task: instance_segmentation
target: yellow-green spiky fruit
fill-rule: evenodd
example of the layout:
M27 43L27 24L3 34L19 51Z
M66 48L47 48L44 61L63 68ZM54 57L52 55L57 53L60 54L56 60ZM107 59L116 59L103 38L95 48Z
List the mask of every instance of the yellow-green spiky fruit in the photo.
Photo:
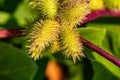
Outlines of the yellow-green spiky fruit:
M65 26L61 28L60 40L61 42L61 49L66 57L72 57L74 62L76 61L76 58L80 59L78 58L81 56L83 56L82 51L83 47L82 49L82 44L79 39L79 35L76 31L76 29L69 28L68 26Z
M103 0L91 0L90 3L90 9L93 10L100 10L105 8L104 5L104 4Z
M51 46L51 50L53 54L54 53L60 50L60 45L58 39L56 39L56 40L52 42Z
M57 14L58 2L58 0L31 0L29 4L33 6L34 8L38 10L41 16L49 18L55 18Z
M89 3L88 5L87 1L83 0L69 0L69 1L61 5L58 16L59 16L62 24L64 25L65 23L65 25L68 24L66 25L76 26L76 24L80 24L79 23L83 21L81 20L85 19L85 17L89 12L90 14Z
M105 3L106 8L111 9L120 10L120 0L104 0L104 5Z
M42 55L41 53L44 49L45 50L46 47L50 45L49 44L53 41L57 39L59 32L59 24L54 20L40 20L40 21L35 23L34 26L34 27L31 31L31 33L27 36L31 39L29 39L31 46L30 44L28 53L30 54L31 58L34 58L34 60L40 59L38 58L43 56Z
M39 0L30 0L29 2L29 6L30 5L34 8L36 8L38 6Z

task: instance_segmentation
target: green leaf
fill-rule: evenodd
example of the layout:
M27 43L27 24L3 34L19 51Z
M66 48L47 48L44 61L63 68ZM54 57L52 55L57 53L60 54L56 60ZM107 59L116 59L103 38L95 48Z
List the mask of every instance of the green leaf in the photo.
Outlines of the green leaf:
M78 30L81 36L85 38L86 39L90 40L92 42L97 44L101 44L103 42L101 42L105 36L106 32L106 29L102 28L104 29L100 28L95 28L91 27L89 28L79 28Z
M0 8L3 7L5 0L0 0Z
M10 14L9 14L5 12L0 11L0 25L3 24L5 24L6 23L9 18L10 20Z
M110 20L113 18L105 18L101 20L100 18L98 21L94 21L90 23L87 24L87 27L90 28L95 28L93 29L98 28L107 30L105 31L106 33L102 39L101 41L98 37L102 37L103 35L104 34L99 34L98 33L96 30L96 32L92 32L95 33L96 35L98 34L98 35L97 37L93 35L89 34L86 31L86 34L84 33L85 38L91 41L99 46L106 51L120 59L120 53L119 55L120 49L120 24L117 22L115 22L116 20L114 17L115 21L111 20L113 21ZM119 80L120 78L119 73L120 75L120 68L118 67L114 64L98 54L94 52L93 51L92 56L93 58L94 56L94 60L91 60L92 64L93 64L93 68L95 73L93 79L94 80ZM97 39L93 41L92 39L93 39L95 38ZM105 22L100 22L103 20ZM88 55L88 57L92 57L91 56ZM91 38L89 37L90 35L91 37ZM100 77L103 76L105 77ZM97 61L97 65L96 63ZM119 20L120 22L120 19Z
M32 80L36 71L37 67L36 66L29 58L26 54L27 53L25 53L9 44L1 42L0 43L0 80Z
M97 45L101 45L102 43L103 38L104 38L106 33L106 29L97 28L93 28L92 27L88 28L79 28L78 30L81 36L86 39ZM94 61L94 58L92 54L92 50L89 49L85 47L84 51L83 51L86 56L88 56L89 59Z
M120 79L116 76L105 67L105 66L98 62L94 62L93 64L94 72L95 73L94 76L93 80L118 80Z
M15 14L13 14L17 22L20 26L24 26L26 24L27 20L31 20L32 18L35 14L33 14L33 10L32 12L31 8L28 3L28 0L23 0L23 2L19 4L14 13Z

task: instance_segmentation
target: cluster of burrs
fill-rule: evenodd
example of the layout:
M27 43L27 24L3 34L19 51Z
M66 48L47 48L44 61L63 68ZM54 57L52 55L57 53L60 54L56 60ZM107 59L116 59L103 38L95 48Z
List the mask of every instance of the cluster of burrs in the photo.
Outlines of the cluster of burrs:
M28 52L31 58L32 58L35 60L39 59L41 57L45 54L45 52L49 50L53 52L55 52L59 51L63 53L66 57L71 57L75 63L77 57L78 59L82 56L84 56L83 52L82 54L83 47L82 49L82 44L80 41L80 35L78 34L76 25L77 25L87 17L84 17L90 13L89 4L88 0L32 0L28 3L35 9L38 14L39 17L34 21L32 25L32 29L31 29L29 34L28 35L29 39L29 43L30 43Z

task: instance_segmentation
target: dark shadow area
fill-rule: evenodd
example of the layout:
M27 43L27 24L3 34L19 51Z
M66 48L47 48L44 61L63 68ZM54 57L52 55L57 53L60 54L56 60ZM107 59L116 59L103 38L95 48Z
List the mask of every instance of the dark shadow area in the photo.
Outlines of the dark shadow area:
M3 2L1 7L0 5L0 10L11 13L13 13L17 7L20 2L22 2L22 0L4 0L4 2Z
M102 17L95 20L89 22L99 23L106 24L112 24L110 23L115 24L120 24L120 18L118 17Z
M13 17L12 17L6 22L7 23L2 26L7 29L8 29L12 28L10 29L15 28L19 28L20 27L17 22L17 20Z
M94 72L93 67L89 59L85 58L84 59L83 61L84 65L84 72L83 70L84 74L84 80L93 80Z
M44 58L37 60L36 63L38 67L38 69L36 74L34 78L34 80L47 80L47 79L45 75L45 70L47 66L47 64L49 60L48 58Z

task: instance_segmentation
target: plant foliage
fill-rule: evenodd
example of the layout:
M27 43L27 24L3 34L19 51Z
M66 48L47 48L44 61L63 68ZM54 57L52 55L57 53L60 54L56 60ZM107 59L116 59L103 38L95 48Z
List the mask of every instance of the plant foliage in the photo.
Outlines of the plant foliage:
M29 33L27 37L28 40L29 38L29 44L26 43L25 37L12 38L6 39L1 39L0 42L0 80L45 80L45 70L47 66L48 61L53 59L62 63L67 66L68 72L67 80L120 80L120 68L116 66L112 63L106 59L97 54L83 45L81 43L78 39L79 39L78 36L81 36L97 45L106 51L120 59L120 18L107 16L108 17L103 17L93 21L89 22L81 27L78 26L78 22L83 20L84 18L89 12L89 10L86 5L85 1L89 1L87 0L83 0L83 2L83 3L82 3L77 0L31 0L29 3L30 5L34 5L32 8L36 10L34 11L33 9L31 13L31 7L29 5L28 7L28 0L0 0L0 29L13 28L20 28L26 23L26 19L31 19L31 17L35 16L35 19L28 24L30 28L31 29L27 32ZM91 0L90 5L90 7L92 11L105 8L103 9L114 10L119 11L119 6L120 1L118 0ZM87 58L83 58L81 62L77 60L75 59L79 57L78 53L82 53L83 52L86 57ZM76 60L76 64L70 59L65 59L63 55L62 54L66 55L66 57L74 56L73 57L74 62ZM29 52L30 56L34 58L36 61L31 60L27 54ZM27 46L25 45L29 45L28 51L27 53L26 50L24 46ZM46 54L46 56L38 60L38 57L45 56L42 54ZM77 11L78 7L80 6L82 5L84 6L79 8L80 11ZM33 57L35 53L38 56ZM82 18L79 17L79 14L81 14ZM43 47L39 47L39 51L37 46L41 46ZM77 1L77 3L76 2L70 3L73 1ZM38 5L41 3L42 1L42 5ZM76 15L73 15L75 11ZM37 43L39 45L33 45ZM69 3L71 5L68 5L68 1ZM51 53L55 53L56 54L51 54ZM43 7L44 5L44 9L42 9ZM36 16L37 14L37 18L36 20ZM38 43L42 42L42 44ZM40 6L37 8L35 7ZM86 10L83 9L85 8ZM68 13L70 12L71 14ZM68 19L73 19L71 20ZM31 49L29 48L32 47ZM34 50L37 49L36 51ZM48 51L46 52L43 51Z

